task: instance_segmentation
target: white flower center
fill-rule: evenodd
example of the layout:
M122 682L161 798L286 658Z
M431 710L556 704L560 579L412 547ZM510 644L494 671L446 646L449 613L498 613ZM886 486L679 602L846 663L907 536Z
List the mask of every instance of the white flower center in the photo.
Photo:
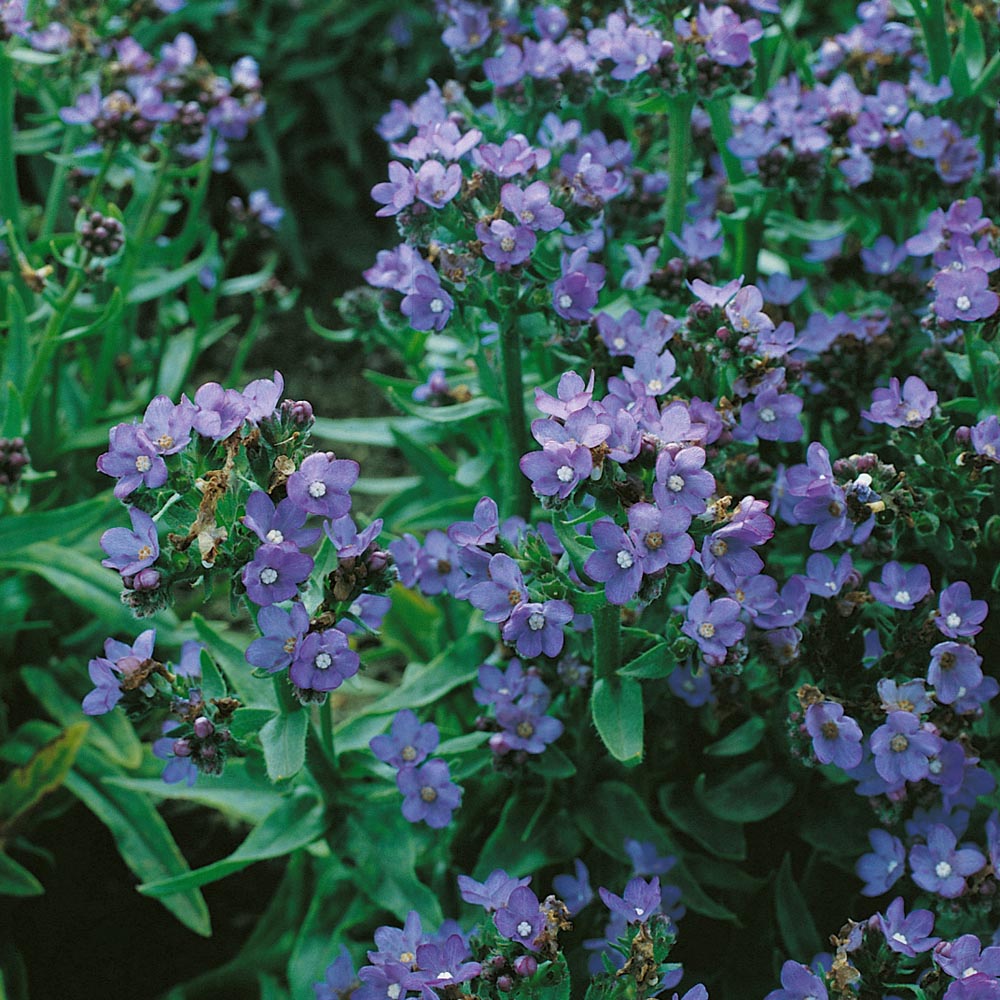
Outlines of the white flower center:
M569 309L573 303L572 297L567 293L563 293L558 300L558 305L563 309Z
M530 209L525 209L520 213L520 217L523 222L529 223L535 220L535 216L534 212Z
M644 909L639 907L635 907L635 911L636 915L640 917L644 915Z
M643 53L638 53L635 59L635 66L644 66L647 64L648 60L647 56Z
M908 944L907 939L905 935L900 932L896 932L892 935L892 939L897 942L903 944Z
M557 468L556 475L560 482L567 483L571 481L574 477L574 471L569 465L564 465Z
M966 311L970 309L972 304L970 298L963 294L956 299L956 308L962 311Z
M704 638L711 638L715 635L716 629L714 624L710 622L704 622L699 625L697 630L700 636Z
M946 623L950 629L955 629L961 625L962 621L961 617L956 613L952 612L946 617Z
M265 535L267 542L274 544L279 544L283 543L284 539L283 533L277 529L271 529Z
M919 422L922 418L920 411L915 408L911 408L907 411L906 418L908 423L914 423Z
M540 612L533 612L528 619L528 626L533 631L537 631L543 629L545 625L545 616Z
M266 567L259 573L259 581L265 585L270 585L277 581L278 577L278 573L273 567Z
M324 497L327 492L327 485L321 480L315 480L309 484L307 491L311 497L316 499Z
M837 588L837 584L833 581L827 581L824 586L831 592L836 592Z
M959 978L966 978L973 975L977 975L978 971L975 967L971 966L963 970Z
M500 248L505 253L511 253L515 248L516 244L514 238L510 236L505 236L500 241Z
M439 972L436 978L438 980L449 980L454 979L452 975L449 971L445 970L446 971Z
M440 314L444 309L444 304L442 299L435 297L430 302L428 306L431 313Z
M647 384L647 388L651 393L658 394L663 391L663 384L661 380L657 378L653 378Z
M758 416L760 420L766 423L774 422L777 418L775 411L770 407L765 407L759 412Z
M614 347L619 350L623 349L626 345L626 341L625 338L619 336L619 337L614 338L612 342Z
M932 774L940 774L943 769L943 764L938 758L929 762L928 769Z
M151 467L151 459L145 455L138 455L135 460L135 466L137 471L141 473L147 472Z
M911 601L910 593L906 589L901 589L894 594L894 599L897 603L904 604L910 603Z
M621 568L626 570L632 567L634 563L634 560L631 554L625 550L619 550L616 556L617 565Z
M137 552L137 558L140 560L150 559L153 555L153 549L148 545L142 545Z
M518 923L516 930L519 936L525 937L531 933L532 928L530 922L523 920Z
M888 864L886 869L886 873L890 874L899 866L899 862L895 860L891 860Z
M939 879L944 879L949 878L952 874L952 866L946 861L943 860L938 862L935 868L935 873Z
M387 987L386 994L388 1000L398 1000L401 994L401 986L397 983L392 983Z
M683 477L677 474L672 474L667 480L667 486L669 490L676 493L680 492L684 489L685 483Z

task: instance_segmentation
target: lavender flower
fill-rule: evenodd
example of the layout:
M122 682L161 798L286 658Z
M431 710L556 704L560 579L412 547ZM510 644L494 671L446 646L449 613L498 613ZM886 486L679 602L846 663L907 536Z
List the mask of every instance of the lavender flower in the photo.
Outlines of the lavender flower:
M405 818L412 823L423 821L435 829L440 829L450 824L452 812L459 807L464 789L451 781L448 763L439 759L432 759L418 767L403 767L397 775L397 786L404 797L402 811Z
M192 423L194 429L202 436L215 440L224 440L240 427L249 413L250 405L239 391L231 389L225 389L217 383L210 382L201 386L196 392L194 402L196 409Z
M918 427L930 417L937 400L937 393L930 390L922 380L915 376L910 376L904 383L901 393L899 379L892 376L888 388L876 388L873 392L871 409L862 412L862 416L874 423L880 423L895 427Z
M603 518L593 524L591 533L598 550L588 557L584 569L588 576L597 581L605 583L605 595L611 604L623 605L636 596L643 574L641 558L633 541L622 528L609 519Z
M279 544L287 541L300 548L308 547L316 541L320 533L320 529L304 529L307 516L305 511L288 498L281 501L276 507L268 495L259 489L250 494L245 505L246 513L241 519L244 525L248 528L264 543Z
M105 641L104 656L92 659L88 664L89 676L95 687L83 700L82 707L86 715L99 715L108 712L122 699L121 680L132 674L146 661L152 658L156 634L154 629L148 629L141 633L131 646L111 638Z
M759 393L755 398L744 403L740 412L740 429L742 439L750 439L755 436L761 440L780 441L799 441L804 430L799 417L803 407L803 400L793 394L780 394L775 387L770 387Z
M543 654L552 658L561 651L564 643L563 626L573 618L574 613L571 605L565 601L555 600L542 603L524 603L515 608L502 630L503 641L516 644L518 654L530 658Z
M261 637L252 641L245 652L245 657L251 665L275 673L290 666L295 656L298 645L304 637L309 627L309 614L301 603L294 602L288 612L274 605L263 606L258 615L258 627L262 633Z
M816 975L807 967L797 962L789 960L783 964L780 977L783 989L774 990L767 994L764 1000L827 1000L828 996L826 987L822 979Z
M337 459L333 452L311 454L303 460L298 470L290 475L287 482L288 499L303 511L323 516L335 520L347 514L351 506L349 491L358 478L360 471L357 461Z
M843 706L834 702L824 701L809 705L805 714L805 726L813 741L813 751L821 764L832 763L844 770L849 770L857 766L861 761L863 753L861 744L862 730L855 720L845 716Z
M740 608L738 603L728 598L711 599L707 590L700 590L691 598L682 631L695 640L704 654L721 659L725 658L727 648L742 639L745 633L745 626L738 619Z
M513 891L530 884L531 877L513 878L501 869L494 869L483 883L478 883L468 876L459 875L457 880L462 899L471 904L481 906L488 912L498 910L506 906Z
M704 449L697 447L687 447L674 453L668 449L661 452L656 463L656 477L653 489L654 497L658 506L665 508L678 505L693 515L699 515L704 512L707 500L715 490L715 478L703 468L706 458Z
M888 907L885 914L877 914L872 919L874 926L881 930L890 949L910 957L915 957L917 953L928 951L938 943L940 938L930 936L934 921L934 916L929 910L913 910L909 916L905 915L902 897L897 897Z
M931 651L932 656L927 676L928 682L934 687L936 699L943 704L952 704L979 685L983 679L983 674L981 669L982 659L972 647L955 642L948 641L936 644Z
M279 544L265 543L257 549L253 561L244 567L241 577L248 596L256 604L262 607L290 599L297 594L299 585L306 580L313 568L313 559L300 551L290 541Z
M506 271L515 265L519 265L529 258L537 242L535 235L530 228L523 226L515 227L500 218L491 222L488 226L484 223L478 223L476 229L477 236L482 243L482 254L495 264L498 271Z
M943 590L940 595L937 614L934 620L937 627L943 634L953 639L961 637L971 637L981 632L981 625L988 612L987 601L972 599L969 585L963 581L958 581Z
M507 939L518 942L531 950L537 950L537 940L546 926L546 916L542 911L537 896L526 886L519 886L511 892L506 904L494 912L494 922L498 931Z
M649 882L638 876L628 881L623 896L619 897L602 886L598 890L600 897L613 915L618 914L624 917L628 923L644 923L660 909L661 897L659 878L655 877Z
M437 748L440 739L437 727L432 723L421 724L413 710L404 709L397 712L392 721L390 734L377 735L370 740L369 745L373 753L378 759L395 767L414 766L420 764Z
M956 849L956 835L944 824L934 824L928 832L926 845L914 845L910 851L910 864L914 880L920 887L946 898L956 898L964 892L966 887L966 877L978 871L986 865L986 859L980 851L971 847Z
M521 226L532 230L549 232L561 225L565 217L563 210L550 203L550 189L543 181L535 181L522 190L517 185L510 183L504 185L501 190L501 203L505 209L516 217Z
M855 869L858 875L866 883L860 891L863 895L870 896L883 895L904 874L906 851L901 840L882 829L872 829L868 835L874 853L866 854L859 858Z
M153 564L159 556L159 546L156 526L150 515L135 507L130 507L129 514L132 525L132 531L122 527L108 529L101 535L100 544L108 558L101 561L103 566L118 570L123 577L131 577Z
M902 610L912 610L930 591L930 573L926 566L919 564L905 571L899 562L891 561L883 569L881 583L872 583L869 588L872 595L885 606Z
M870 746L873 753L877 772L887 782L895 786L907 781L918 782L929 775L929 758L937 754L941 747L941 740L932 733L923 729L918 718L909 712L894 711L888 714L887 722L874 731L870 740Z
M454 306L454 302L451 297L441 286L436 276L419 273L414 279L412 287L403 300L400 307L402 313L409 318L411 326L417 330L442 330L447 323Z
M123 500L142 485L149 489L157 489L167 482L167 470L163 459L141 429L132 424L118 424L109 430L109 451L97 458L97 470L118 480L114 488L114 496Z
M290 679L300 690L327 692L337 688L348 678L356 674L360 664L360 656L349 647L348 637L334 627L321 632L311 632L298 644L289 672Z
M553 888L560 898L566 905L570 916L575 916L592 901L594 894L589 881L589 871L583 861L578 858L574 860L574 875L566 874L557 875L553 879Z

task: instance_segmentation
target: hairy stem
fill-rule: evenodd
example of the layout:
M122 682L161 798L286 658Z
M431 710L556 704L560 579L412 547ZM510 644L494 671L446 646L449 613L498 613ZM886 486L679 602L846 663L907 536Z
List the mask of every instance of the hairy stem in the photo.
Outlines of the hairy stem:
M620 610L616 605L607 604L593 613L593 643L595 676L607 678L615 674L620 665L621 655L621 617Z
M680 234L685 215L686 204L689 192L688 177L692 149L691 132L691 117L695 101L693 95L683 94L671 97L668 109L668 162L669 184L667 190L665 224L663 244L666 249L670 244L670 233Z
M519 464L520 459L528 450L528 433L524 409L521 340L515 319L501 324L500 335L500 362L505 410L505 421L508 439L502 450L506 464L504 498L507 513L528 519L531 507L531 495L528 481L521 471Z

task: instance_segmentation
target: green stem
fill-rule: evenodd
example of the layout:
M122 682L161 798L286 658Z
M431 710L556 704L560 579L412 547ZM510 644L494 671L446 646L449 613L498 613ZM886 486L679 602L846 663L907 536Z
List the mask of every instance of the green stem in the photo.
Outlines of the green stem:
M684 219L689 191L688 178L692 147L691 130L691 117L695 102L694 96L690 94L680 94L670 99L668 110L668 163L669 183L667 188L665 226L663 240L664 247L670 247L670 233L680 234Z
M519 465L520 459L528 450L528 433L524 409L521 341L515 317L500 325L500 356L506 429L510 438L502 449L506 464L506 480L504 494L507 515L513 514L529 519L531 507L531 495L528 481L521 471Z
M335 740L333 727L332 706L329 699L319 707L321 727L322 743L327 757L335 770L337 766L337 759L335 747Z
M22 252L21 211L14 144L15 93L12 62L3 45L0 45L0 222L6 222L9 242L14 252L16 266L11 269L12 279L26 308L30 311L32 296L21 274L20 264L27 261Z
M249 355L256 341L260 329L263 322L265 303L262 295L256 295L254 302L254 311L251 321L236 350L230 370L229 379L229 384L237 384L242 381L244 368ZM197 345L193 355L197 354Z
M620 667L621 653L621 615L619 607L608 604L593 613L593 644L595 677L612 677Z
M83 271L78 269L72 276L63 294L56 303L53 313L46 325L26 382L22 396L25 413L30 413L36 396L47 373L58 344L58 337L67 314L84 280Z
M989 389L987 376L981 365L978 350L978 343L973 328L967 326L964 332L964 342L969 363L974 391L981 410L988 409L995 404L990 399Z
M931 83L938 84L942 77L947 76L950 68L950 49L944 5L944 0L917 0L913 4L914 11L921 26L930 65Z
M47 193L41 229L39 235L39 242L44 244L51 238L64 196L69 169L68 159L75 145L74 129L70 128L65 133L60 152L60 160L56 165Z

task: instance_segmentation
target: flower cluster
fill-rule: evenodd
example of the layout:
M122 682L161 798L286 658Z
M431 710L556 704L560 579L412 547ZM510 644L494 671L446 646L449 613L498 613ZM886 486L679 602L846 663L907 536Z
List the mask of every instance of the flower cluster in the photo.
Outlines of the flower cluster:
M460 806L463 789L451 781L448 764L441 759L428 759L438 746L440 737L437 727L432 723L421 724L413 711L405 709L398 712L392 721L390 733L377 736L370 741L371 752L380 760L395 767L397 787L404 797L402 808L404 818L413 823L423 821L436 830L445 827L451 822L452 812Z

